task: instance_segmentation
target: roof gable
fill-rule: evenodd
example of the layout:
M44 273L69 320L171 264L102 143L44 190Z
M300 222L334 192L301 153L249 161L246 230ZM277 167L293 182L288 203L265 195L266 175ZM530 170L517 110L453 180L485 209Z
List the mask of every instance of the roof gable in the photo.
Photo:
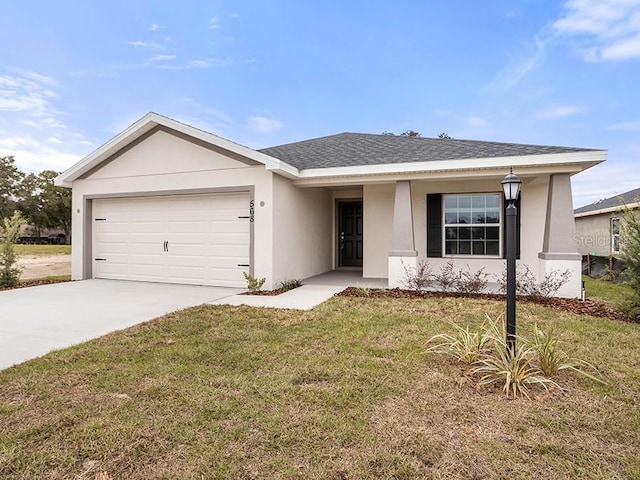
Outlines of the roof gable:
M232 169L252 166L261 164L247 158L190 138L185 137L163 127L156 127L135 142L103 162L97 167L83 174L80 178L100 179L129 177L149 175L161 175L174 173Z
M73 181L95 172L103 165L142 141L158 129L163 129L188 140L215 150L228 152L232 158L244 158L248 163L263 164L267 169L293 179L297 176L297 169L265 154L204 131L150 111L150 113L139 120L64 172L56 178L56 185L71 187Z

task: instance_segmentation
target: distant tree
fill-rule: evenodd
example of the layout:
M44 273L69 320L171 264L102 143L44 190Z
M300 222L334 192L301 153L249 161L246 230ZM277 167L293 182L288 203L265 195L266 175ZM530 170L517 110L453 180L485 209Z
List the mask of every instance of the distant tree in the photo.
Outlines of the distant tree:
M0 218L9 217L16 208L16 198L18 193L18 189L24 175L15 165L15 160L13 156L0 157Z
M408 130L400 134L400 136L417 137L421 137L421 133L412 130ZM383 134L382 135L396 136L393 132L385 131L381 133Z
M446 133L447 132L443 132L438 135L439 140L440 139L451 139L453 138Z
M401 136L416 137L421 137L421 134L418 132L411 130L407 130L401 134Z
M26 175L21 183L19 191L20 195L19 208L34 227L36 235L39 236L42 228L60 229L64 231L66 243L69 243L71 230L71 189L54 186L54 180L59 173L51 170L45 170L37 174Z

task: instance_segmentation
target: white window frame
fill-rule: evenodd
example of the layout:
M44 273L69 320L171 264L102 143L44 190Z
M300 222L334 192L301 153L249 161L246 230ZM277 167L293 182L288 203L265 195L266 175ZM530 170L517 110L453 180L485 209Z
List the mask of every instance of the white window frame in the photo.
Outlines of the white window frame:
M441 220L442 230L442 256L445 258L468 258L491 259L503 259L503 219L504 213L503 196L501 192L481 192L479 193L451 193L442 195L442 216ZM498 219L498 223L485 224L448 224L445 222L446 214L446 198L455 196L469 196L473 197L481 196L485 197L490 196L498 196L499 202ZM446 227L459 227L461 226L468 227L488 227L486 226L498 227L498 255L460 254L448 254L446 246Z
M611 243L610 248L611 246L611 253L620 253L620 219L617 217L611 217L610 220L610 231L611 237L610 239ZM614 233L614 222L617 222L617 229L618 233ZM615 247L616 243L616 238L617 240L618 249L616 251Z

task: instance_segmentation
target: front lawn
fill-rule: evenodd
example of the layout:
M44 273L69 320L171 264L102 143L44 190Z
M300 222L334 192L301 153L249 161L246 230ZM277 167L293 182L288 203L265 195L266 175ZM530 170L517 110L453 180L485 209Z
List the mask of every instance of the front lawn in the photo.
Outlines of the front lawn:
M608 386L565 372L557 380L566 392L535 390L532 399L506 399L499 390L479 389L463 368L446 357L425 352L427 339L438 332L453 332L446 320L479 325L486 313L495 318L505 309L502 301L452 298L402 299L334 298L310 312L219 306L193 308L0 372L0 477L11 479L46 478L120 479L181 478L246 479L579 478L640 478L640 325L565 313L532 304L518 304L519 333L529 334L534 321L545 328L553 327L567 353L598 366Z
M37 245L15 244L15 250L17 255L39 255L62 254L71 254L71 245Z
M619 308L622 307L632 293L631 287L625 283L616 283L605 280L597 280L585 275L582 277L585 284L585 290L587 298L611 304Z

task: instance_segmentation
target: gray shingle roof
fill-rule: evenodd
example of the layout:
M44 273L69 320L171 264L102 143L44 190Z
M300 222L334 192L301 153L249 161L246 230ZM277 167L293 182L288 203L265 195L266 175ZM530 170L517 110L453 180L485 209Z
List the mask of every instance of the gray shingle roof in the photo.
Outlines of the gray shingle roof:
M574 214L586 213L603 209L618 207L622 207L625 205L636 202L640 195L640 188L638 188L621 194L603 199L591 204L575 209Z
M354 133L343 133L329 136L272 147L259 150L261 152L281 160L299 169L322 168L438 161L477 158L536 155L592 151L592 149L566 147L533 145L465 140Z

